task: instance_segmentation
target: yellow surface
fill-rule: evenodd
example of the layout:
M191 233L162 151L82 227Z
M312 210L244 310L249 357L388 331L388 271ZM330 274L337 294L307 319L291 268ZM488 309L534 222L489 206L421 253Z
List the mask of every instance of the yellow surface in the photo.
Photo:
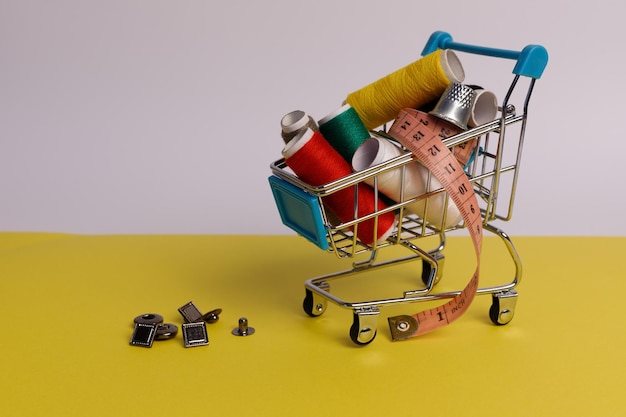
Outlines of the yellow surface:
M392 343L385 318L398 313L410 314L427 307L422 303L382 308L377 337L368 347L356 347L347 336L353 313L330 303L322 317L310 318L302 312L303 280L347 268L349 264L295 236L77 236L73 235L0 233L0 309L2 322L0 406L3 416L278 416L401 415L414 416L624 416L625 381L624 295L626 290L623 262L626 245L625 238L512 238L525 266L515 318L506 326L493 326L487 317L491 297L479 296L466 314L452 325L416 339ZM151 349L129 346L134 316L153 311L179 326L183 320L176 309L191 300L202 310L224 309L219 321L208 326L210 346L184 348L180 333L174 340L156 342ZM413 263L333 283L333 290L351 297L391 295L418 287L420 265ZM442 289L464 286L475 261L467 236L449 238ZM511 263L496 237L486 238L482 283L505 283L510 279ZM244 338L231 335L240 317L247 317L256 334ZM394 247L388 252L390 257L405 253Z

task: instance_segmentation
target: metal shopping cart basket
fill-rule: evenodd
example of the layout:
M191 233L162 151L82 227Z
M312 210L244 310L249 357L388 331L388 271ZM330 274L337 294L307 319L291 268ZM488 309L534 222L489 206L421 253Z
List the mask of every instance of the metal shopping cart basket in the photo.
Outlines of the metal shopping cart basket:
M375 339L381 307L399 304L448 299L458 295L460 291L435 292L435 285L443 278L444 254L447 233L466 227L464 222L448 227L436 227L404 209L406 205L417 200L431 198L439 193L445 193L444 189L430 190L424 195L386 207L385 212L392 210L400 214L392 234L382 242L365 244L356 238L355 227L382 214L381 211L345 222L338 221L325 206L324 199L334 193L372 179L390 170L396 170L416 161L412 153L408 152L365 170L353 173L331 183L320 186L312 186L300 180L287 166L283 158L270 164L272 173L269 182L283 223L325 251L335 253L337 257L358 259L346 270L306 280L303 307L306 313L313 317L323 315L329 302L353 311L353 322L349 332L351 340L358 345L367 345ZM511 220L520 164L529 103L535 82L542 74L548 59L547 51L540 45L528 45L520 51L513 51L458 43L446 32L434 32L429 39L421 55L440 49L450 49L477 56L514 60L513 79L498 106L497 116L491 121L444 139L442 143L450 149L471 141L476 144L475 157L463 168L479 202L483 229L497 236L505 246L514 266L514 275L510 281L500 285L476 289L475 294L491 294L492 300L489 316L494 325L508 324L513 317L518 294L515 287L519 284L522 272L521 261L509 236L492 223ZM341 278L412 261L422 261L420 288L405 291L397 297L349 301L331 293L330 282ZM379 261L377 255L385 248L398 245L408 250L406 256ZM392 139L383 126L380 130L371 132L372 136ZM522 102L521 110L511 102L517 96ZM420 242L427 242L430 247L426 249ZM374 193L378 191L374 180Z

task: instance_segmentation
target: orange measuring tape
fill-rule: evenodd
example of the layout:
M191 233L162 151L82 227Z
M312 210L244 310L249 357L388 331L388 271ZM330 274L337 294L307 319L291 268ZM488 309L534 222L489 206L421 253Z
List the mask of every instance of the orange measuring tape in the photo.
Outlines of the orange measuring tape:
M453 154L443 143L442 138L446 138L444 121L440 124L432 118L422 117L425 113L412 109L404 109L399 114L389 130L389 135L393 137L414 154L418 161L430 171L441 184L455 204L461 214L472 240L476 255L477 263L475 272L466 287L460 292L449 293L451 300L440 306L411 315L401 315L388 318L392 340L402 340L424 334L449 324L460 317L468 309L474 298L478 287L483 228L479 205L472 186L465 172Z

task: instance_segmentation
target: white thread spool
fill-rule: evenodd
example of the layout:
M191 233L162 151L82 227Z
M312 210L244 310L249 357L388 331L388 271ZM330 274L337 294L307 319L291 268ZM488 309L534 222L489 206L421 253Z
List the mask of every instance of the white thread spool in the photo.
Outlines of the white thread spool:
M411 209L419 216L434 226L438 228L448 228L455 226L462 220L462 216L452 199L448 197L446 193L442 192L435 195L427 199L416 202L411 205ZM428 183L428 187L426 187L425 192L431 192L442 188L441 184L434 176L430 174L427 168L422 165L418 165L421 173L423 182ZM445 225L443 223L444 217L444 207L447 201L447 207L445 213Z
M475 127L492 121L496 118L498 107L497 99L494 93L477 86L472 86L476 94L470 113L468 124L469 127Z
M281 135L285 143L287 143L301 132L308 128L314 130L318 130L318 125L312 117L302 110L295 110L288 113L281 118Z
M431 175L430 182L427 168L417 162L413 162L392 170L388 170L378 175L378 190L391 199L397 202L409 200L423 194L428 190L433 191L441 188L441 184ZM382 138L370 137L356 151L352 160L352 166L355 171L361 171L406 153L390 141ZM428 199L415 202L406 205L406 209L422 218L436 227L440 228L443 220L443 209L446 199L445 194L439 194ZM461 214L452 200L448 199L445 228L451 227L459 223L461 219ZM365 180L370 186L374 186L374 177ZM426 211L426 201L428 201L428 206ZM425 186L429 182L429 187Z
M402 167L391 170L387 170L377 176L378 186L379 191L396 202L400 202L402 197L406 200L416 197L424 192L425 187L420 170L418 168L418 163L410 163L405 166L404 181L404 194L402 195L403 178ZM355 171L360 171L379 164L406 153L388 140L376 137L371 137L357 148L352 160L352 166ZM374 186L374 177L365 180L370 186Z
M443 49L440 55L440 61L441 67L447 79L452 83L459 83L464 81L465 77L465 72L462 64L460 60L454 51L450 49Z

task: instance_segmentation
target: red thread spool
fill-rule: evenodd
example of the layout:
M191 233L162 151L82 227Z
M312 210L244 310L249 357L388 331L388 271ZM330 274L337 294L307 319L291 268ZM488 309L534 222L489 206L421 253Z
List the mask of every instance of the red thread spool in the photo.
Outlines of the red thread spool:
M312 186L319 186L329 183L352 173L351 167L343 158L328 142L318 130L306 129L291 140L282 151L286 163L300 179ZM377 217L378 224L376 229L375 218L358 223L357 236L360 241L369 245L375 241L382 242L392 233L396 215L392 212L387 212ZM348 222L354 220L355 187L351 186L323 197L324 204L343 222ZM374 213L375 209L381 210L387 207L380 198L376 199L373 188L363 183L358 183L358 206L357 215L361 217Z

